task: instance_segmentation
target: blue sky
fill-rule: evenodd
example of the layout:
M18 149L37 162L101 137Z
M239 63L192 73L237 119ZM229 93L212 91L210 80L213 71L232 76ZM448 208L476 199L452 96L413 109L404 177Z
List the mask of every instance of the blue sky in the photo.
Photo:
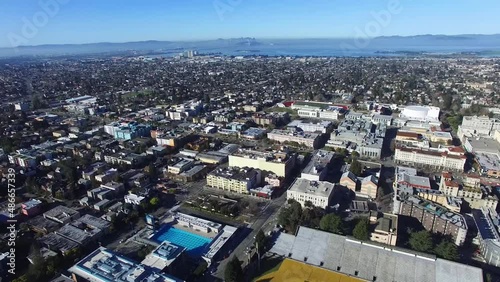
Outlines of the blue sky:
M272 38L320 38L353 37L361 36L357 30L365 30L369 25L374 23L379 25L375 35L455 34L476 33L491 34L500 33L500 22L498 12L500 8L500 0L475 1L471 0L316 0L290 0L286 1L268 0L113 0L0 0L0 47L9 47L13 45L32 45L62 43L119 42L148 40L189 40L243 37ZM391 18L387 25L372 15L381 11L390 12ZM40 3L57 3L58 11L49 16ZM399 12L389 11L388 6L390 2L396 2L400 4Z

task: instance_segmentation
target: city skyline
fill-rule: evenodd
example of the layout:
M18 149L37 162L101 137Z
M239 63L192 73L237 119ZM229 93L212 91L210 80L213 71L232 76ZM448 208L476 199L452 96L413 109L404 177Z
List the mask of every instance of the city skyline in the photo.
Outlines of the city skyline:
M118 5L108 2L91 1L81 2L65 0L54 0L32 3L0 3L0 24L4 27L0 42L0 47L9 47L51 44L79 44L105 42L129 42L153 40L164 41L186 41L209 40L220 38L252 37L266 39L285 38L289 39L312 38L344 38L390 36L407 36L429 34L457 35L462 34L498 34L494 24L494 12L500 8L500 3L488 2L490 9L485 9L483 5L445 0L438 3L427 1L393 1L353 3L346 1L289 1L286 5L261 1L233 1L225 0L180 2L182 1L150 1L145 4L134 1L123 1ZM468 24L474 20L474 25Z

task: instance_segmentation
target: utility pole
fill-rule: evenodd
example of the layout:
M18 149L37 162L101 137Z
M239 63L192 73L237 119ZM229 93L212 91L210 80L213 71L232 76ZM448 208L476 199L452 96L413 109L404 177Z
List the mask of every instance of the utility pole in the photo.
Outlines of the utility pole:
M258 257L258 271L260 272L261 257L259 248L259 244L256 240L256 249Z

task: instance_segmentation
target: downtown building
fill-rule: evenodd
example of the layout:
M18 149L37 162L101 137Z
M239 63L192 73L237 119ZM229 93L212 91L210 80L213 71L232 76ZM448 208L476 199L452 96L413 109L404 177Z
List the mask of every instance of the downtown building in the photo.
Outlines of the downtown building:
M256 187L260 184L262 177L261 171L253 168L243 167L244 168L235 167L231 167L225 168L219 167L214 170L207 175L207 186L219 189L226 191L238 193L243 194L249 194L250 189Z
M427 195L432 191L429 178L425 177L417 176L417 172L415 169L406 167L397 167L395 176L394 187L393 214L397 214L414 218L422 224L425 229L433 233L439 233L451 236L455 245L462 245L466 237L468 228L465 219L462 215L423 197L420 195Z
M324 209L328 207L333 196L335 185L329 182L323 181L312 181L305 179L297 178L287 192L287 200L293 199L298 202L304 207L306 206L306 202L311 202L313 206L319 207Z
M459 147L455 147L435 149L430 148L426 149L401 145L396 146L394 159L397 164L405 165L422 168L440 169L463 172L466 160L465 151Z
M290 142L295 142L299 144L304 145L310 148L316 149L320 147L320 142L321 134L317 133L307 132L301 131L294 129L281 130L279 129L275 129L267 134L268 139L281 143Z
M480 242L480 253L486 262L488 264L492 265L496 267L500 267L500 218L498 214L495 210L491 208L487 208L483 207L484 208L472 210L472 214L477 228Z
M273 173L277 176L287 178L291 173L295 166L296 160L296 154L282 151L273 152L244 149L240 149L229 156L229 167L241 167L239 168L247 167Z

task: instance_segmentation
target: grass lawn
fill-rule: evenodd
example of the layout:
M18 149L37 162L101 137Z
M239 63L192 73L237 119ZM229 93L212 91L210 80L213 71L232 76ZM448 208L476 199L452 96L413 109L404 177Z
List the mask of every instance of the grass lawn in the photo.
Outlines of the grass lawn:
M153 92L150 90L143 90L145 91L134 92L130 92L122 95L122 98L125 99L135 98L138 94L142 94L143 96L147 96L152 94Z
M187 204L184 204L180 207L180 211L186 213L191 214L197 216L199 216L219 222L226 224L233 225L238 225L242 223L241 221L236 218L232 218L218 213L208 211L204 209L199 209L191 206Z

